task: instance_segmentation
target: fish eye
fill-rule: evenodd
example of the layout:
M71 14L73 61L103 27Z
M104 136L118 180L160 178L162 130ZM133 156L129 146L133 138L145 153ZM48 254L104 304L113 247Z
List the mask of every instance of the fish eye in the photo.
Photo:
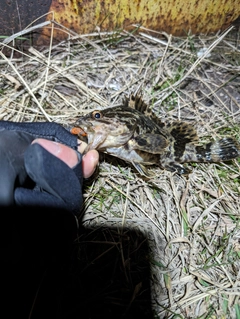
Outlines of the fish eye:
M99 119L102 118L102 113L99 111L95 111L92 113L92 117L95 119Z

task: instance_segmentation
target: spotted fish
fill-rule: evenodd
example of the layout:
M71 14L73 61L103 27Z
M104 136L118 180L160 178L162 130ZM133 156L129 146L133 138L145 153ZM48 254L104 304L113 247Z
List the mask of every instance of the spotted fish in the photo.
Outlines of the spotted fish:
M191 124L185 122L179 121L166 125L153 113L139 95L132 95L128 98L126 98L122 105L104 109L95 110L77 120L72 130L73 134L77 134L81 140L85 134L87 138L88 144L87 151L93 149L112 155L132 164L141 175L148 175L147 167L150 165L157 165L164 169L181 174L187 174L191 171L182 164L189 162L202 162L206 163L227 161L236 158L240 156L240 144L233 138L229 137L225 137L216 141L212 141L204 145L200 145L196 130Z

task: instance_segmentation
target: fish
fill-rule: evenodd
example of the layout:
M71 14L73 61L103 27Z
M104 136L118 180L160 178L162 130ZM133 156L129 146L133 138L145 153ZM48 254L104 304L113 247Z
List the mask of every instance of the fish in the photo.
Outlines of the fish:
M141 175L149 176L148 166L156 165L171 172L187 175L192 171L184 164L192 162L213 163L231 160L240 156L240 145L238 141L231 137L224 137L218 140L214 140L202 145L199 142L199 138L195 129L191 123L180 121L175 121L168 124L163 123L151 110L140 95L131 94L129 97L126 97L121 105L111 107L103 109L97 109L84 116L79 117L73 125L72 131L81 139L87 139L88 145L85 152L94 149L114 156L132 164Z

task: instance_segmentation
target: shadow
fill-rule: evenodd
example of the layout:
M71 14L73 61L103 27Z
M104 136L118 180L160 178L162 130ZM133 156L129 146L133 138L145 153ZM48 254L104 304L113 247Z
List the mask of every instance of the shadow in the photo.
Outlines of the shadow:
M0 14L0 31L1 35L9 36L23 30L24 29L31 24L34 25L34 20L38 19L35 25L45 21L46 17L42 16L48 12L52 2L52 0L43 0L39 1L25 0L19 0L15 1L1 1Z
M43 0L39 1L25 0L18 0L16 1L1 1L0 12L0 33L4 40L4 36L6 38L16 33L24 30L25 28L40 24L46 20L45 14L47 14L51 6L52 0ZM13 47L21 51L26 51L28 48L37 44L37 41L43 30L39 27L34 31L29 32L25 34L14 39L14 41L10 43ZM13 53L15 57L21 57L22 54L5 46L3 49L4 54L8 56Z
M3 318L13 318L15 314L17 317L34 319L43 318L73 319L78 318L123 318L127 319L136 318L153 318L151 303L150 282L149 247L147 239L142 233L128 229L108 228L88 229L80 228L78 239L72 242L72 234L75 230L74 220L66 212L50 210L38 211L32 209L17 211L15 215L9 210L4 209L4 224L1 224L1 281L2 303L6 306L9 316Z
M127 229L120 230L116 228L111 229L106 227L97 229L86 229L82 230L78 241L75 245L73 255L74 261L72 262L68 280L62 301L62 310L63 318L74 318L79 313L83 312L86 318L153 318L151 307L150 280L149 253L148 243L145 237L139 232Z

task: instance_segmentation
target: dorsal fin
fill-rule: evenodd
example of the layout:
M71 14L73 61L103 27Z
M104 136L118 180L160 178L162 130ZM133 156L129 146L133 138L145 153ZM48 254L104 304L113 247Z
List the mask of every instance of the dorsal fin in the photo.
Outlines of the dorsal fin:
M147 104L143 100L141 95L135 95L131 94L129 97L125 97L124 104L125 107L129 107L138 111L145 115L145 116L149 118L159 126L162 127L164 126L164 122L163 124L158 117L154 114Z

